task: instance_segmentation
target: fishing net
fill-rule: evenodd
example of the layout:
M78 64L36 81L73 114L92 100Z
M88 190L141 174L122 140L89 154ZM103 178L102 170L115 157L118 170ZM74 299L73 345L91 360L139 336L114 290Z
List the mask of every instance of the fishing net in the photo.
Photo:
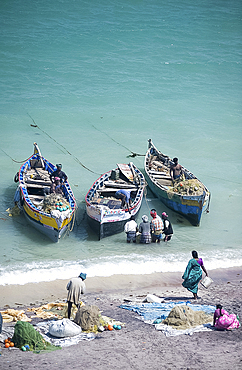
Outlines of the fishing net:
M27 322L18 321L15 326L14 333L12 340L14 342L15 346L21 349L23 346L28 345L30 350L36 352L34 353L38 353L42 351L53 351L57 349L61 349L61 347L57 347L52 345L44 340L40 333L34 329L33 325Z
M175 179L174 186L168 190L183 195L198 195L196 196L202 195L205 190L205 188L203 184L198 180L196 179L192 179L186 180L184 179L184 175L182 175L183 177L176 180Z
M42 208L43 211L49 213L54 210L65 211L69 209L71 211L70 205L69 203L62 195L53 193L49 195L46 195L43 201Z
M213 319L213 316L207 314L203 311L193 311L190 307L183 305L176 305L170 312L168 316L165 320L162 321L163 324L169 325L176 329L181 330L183 330L201 325L206 323L210 323Z
M74 321L76 324L80 325L83 331L97 331L99 325L102 324L102 320L100 312L98 307L93 305L89 306L84 306L79 308L76 314Z

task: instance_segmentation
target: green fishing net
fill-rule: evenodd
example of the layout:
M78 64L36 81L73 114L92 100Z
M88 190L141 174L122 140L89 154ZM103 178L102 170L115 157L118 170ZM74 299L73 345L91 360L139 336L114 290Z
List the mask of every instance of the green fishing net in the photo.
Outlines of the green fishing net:
M29 350L36 352L34 353L39 353L43 351L53 351L62 348L52 345L44 340L40 333L34 329L33 324L32 326L29 322L17 321L14 331L14 335L12 339L15 345L15 347L17 347L21 349L23 346L28 345L29 346Z

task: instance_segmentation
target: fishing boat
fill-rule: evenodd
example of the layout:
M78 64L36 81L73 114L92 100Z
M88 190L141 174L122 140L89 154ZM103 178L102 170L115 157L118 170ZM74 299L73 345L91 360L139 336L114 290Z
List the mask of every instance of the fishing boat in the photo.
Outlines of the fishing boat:
M144 165L145 169L145 177L149 187L154 194L169 208L184 216L193 226L199 226L202 214L205 210L209 213L210 193L206 186L192 173L182 166L182 176L176 180L172 181L170 174L170 168L174 163L172 159L158 151L150 138L148 141L148 149L146 153Z
M95 181L85 197L88 220L92 229L99 235L99 240L105 237L122 232L125 224L130 218L132 216L136 217L140 208L142 202L145 185L145 178L141 171L131 162L128 164L117 164L117 168L105 173ZM121 207L121 200L117 199L116 192L122 189L124 189L129 192L131 203Z
M19 182L19 184L15 194L15 201L23 211L28 221L32 226L55 242L59 240L65 231L72 229L74 222L74 217L76 206L74 195L68 181L65 181L61 186L62 194L50 193L51 182L50 175L57 169L54 165L42 156L37 143L34 143L34 154L21 166L19 171L15 176L15 182Z

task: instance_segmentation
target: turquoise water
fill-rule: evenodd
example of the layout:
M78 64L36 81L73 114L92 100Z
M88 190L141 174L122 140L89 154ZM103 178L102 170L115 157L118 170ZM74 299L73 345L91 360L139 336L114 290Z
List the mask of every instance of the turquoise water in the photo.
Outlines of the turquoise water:
M1 175L0 190L0 284L26 283L67 278L85 270L89 276L108 276L115 273L128 274L151 273L155 271L184 271L192 249L197 249L207 268L242 266L241 240L242 174L240 163L242 158L241 143L242 120L241 103L242 90L241 49L241 1L202 1L198 4L191 1L102 1L27 1L1 1L0 76L0 125L1 129L0 146ZM126 244L126 235L122 233L99 241L87 224L84 199L89 188L99 175L130 159L142 170L144 157L126 158L133 152L145 155L149 137L163 153L172 157L177 156L182 164L196 175L212 192L210 213L203 215L200 227L192 227L186 220L166 208L148 190L137 221L153 207L160 213L166 210L173 225L174 235L169 244L143 246ZM35 140L44 156L53 163L61 162L67 174L78 204L77 218L73 232L55 244L29 226L23 216L13 218L8 216L6 209L12 206L16 186L13 179L22 162L32 154ZM32 127L35 121L39 128Z

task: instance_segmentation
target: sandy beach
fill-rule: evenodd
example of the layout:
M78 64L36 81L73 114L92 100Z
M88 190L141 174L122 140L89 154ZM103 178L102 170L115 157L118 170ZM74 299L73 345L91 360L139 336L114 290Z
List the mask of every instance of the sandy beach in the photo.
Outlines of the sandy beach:
M118 306L129 301L134 302L142 302L148 294L154 294L159 297L163 297L167 302L188 300L192 303L214 305L221 303L228 312L238 314L242 319L242 268L220 269L209 271L209 275L215 282L207 289L200 287L198 292L199 300L193 301L191 293L181 286L181 273L157 273L149 275L118 275L110 277L90 278L86 279L87 292L83 297L83 302L87 305L96 305L101 310L102 314L125 323L121 331L106 331L97 334L96 338L90 342L82 341L77 344L54 352L37 354L30 352L23 352L18 349L6 349L1 342L0 368L23 369L78 369L82 367L86 369L191 369L242 369L241 328L233 331L214 331L194 333L193 335L182 335L175 337L166 337L162 332L155 330L154 325L150 325L143 322L138 314L121 308ZM35 284L0 286L0 311L7 308L24 309L28 307L39 306L49 302L64 302L66 298L66 285L69 280L57 280L57 281Z

